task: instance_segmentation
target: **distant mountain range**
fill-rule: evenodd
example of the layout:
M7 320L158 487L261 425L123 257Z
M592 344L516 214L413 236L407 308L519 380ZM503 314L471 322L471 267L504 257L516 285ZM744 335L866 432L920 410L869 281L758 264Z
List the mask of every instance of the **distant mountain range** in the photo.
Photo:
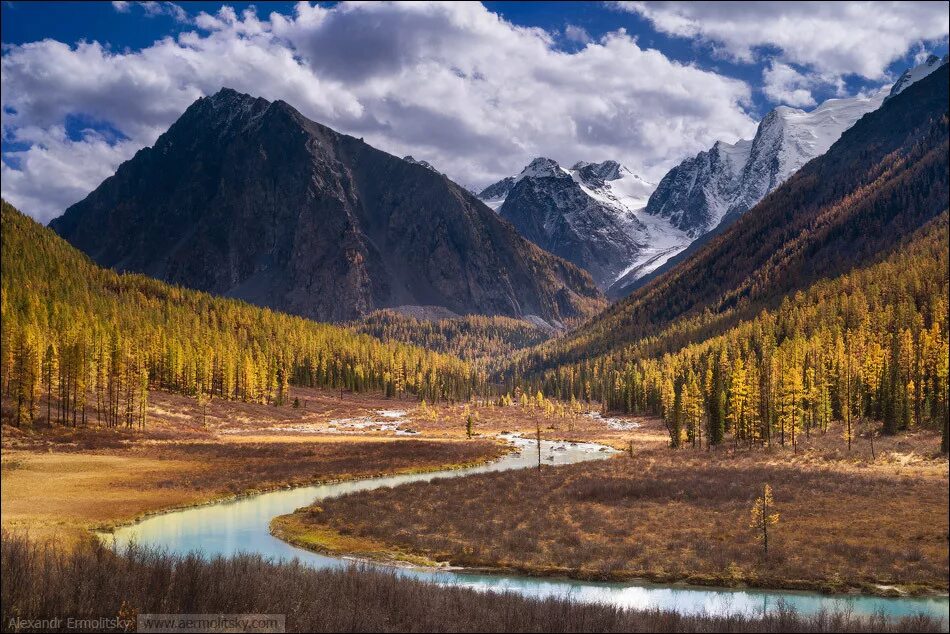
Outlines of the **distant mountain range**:
M612 296L620 298L682 258L675 257L711 231L724 228L765 197L810 160L824 153L856 121L948 61L934 56L904 73L890 90L844 99L830 99L809 112L780 105L762 119L754 138L731 143L721 142L672 168L655 187L615 161L594 164L580 163L566 171L551 159L537 158L517 176L506 177L484 189L478 197L508 220L528 239L589 271L597 283Z
M949 209L950 175L947 114L950 101L950 66L941 63L912 84L907 84L843 133L824 154L809 162L767 196L676 265L564 337L549 342L520 361L512 371L520 376L539 376L557 366L607 357L614 359L635 358L631 345L656 356L717 335L814 283L875 263L901 247L910 236Z
M142 149L87 197L49 224L55 231L104 266L143 273L173 283L232 297L319 320L349 320L383 307L440 306L459 314L477 313L537 317L552 324L589 315L605 305L602 295L586 272L524 240L512 226L464 189L423 162L395 157L310 120L283 101L272 102L225 89L197 101L150 148Z
M947 58L932 57L904 74L888 92L827 101L809 112L781 106L761 121L754 139L720 143L673 168L655 186L616 161L578 162L568 169L543 156L532 161L518 174L503 179L474 195L423 160L396 157L309 120L284 101L271 102L227 89L195 102L152 147L141 150L84 199L49 225L101 265L142 274L320 320L350 320L385 307L421 314L489 314L527 318L557 328L593 314L605 305L603 291L620 298L699 250L812 159L823 154L854 123L946 64Z

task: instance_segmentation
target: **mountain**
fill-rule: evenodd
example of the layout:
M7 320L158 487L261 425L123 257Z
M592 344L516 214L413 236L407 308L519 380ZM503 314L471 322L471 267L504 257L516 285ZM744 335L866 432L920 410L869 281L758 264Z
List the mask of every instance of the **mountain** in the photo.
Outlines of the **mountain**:
M347 320L380 308L405 305L442 306L460 314L536 315L551 322L586 316L603 305L602 296L587 274L522 239L513 227L461 187L426 166L402 160L310 120L282 100L271 102L224 88L215 95L197 100L150 148L142 149L89 195L49 225L99 264L119 270L141 272L159 279L320 320Z
M516 177L510 176L502 179L484 189L478 194L478 198L491 208L497 211L499 207L503 204L508 194L516 182Z
M466 399L474 388L472 367L455 357L392 341L384 342L344 326L319 323L197 291L175 287L141 275L123 274L100 267L49 229L2 201L0 208L0 283L3 300L0 304L2 354L0 365L5 395L16 404L13 420L32 422L42 415L38 397L43 377L41 361L54 369L61 386L80 386L78 393L55 408L60 423L85 424L95 414L99 422L128 425L144 423L149 388L157 388L174 392L280 405L288 401L288 385L413 393L431 401L443 398ZM396 379L394 362L414 369Z
M587 270L603 289L632 268L656 259L657 246L668 244L668 227L641 213L653 186L612 159L601 163L579 162L567 170L550 158L538 157L527 165L519 175L505 178L483 190L478 196L515 226L522 235L543 248ZM674 241L686 240L681 232L673 230Z
M723 225L728 225L774 190L810 160L824 153L849 128L864 115L877 109L885 100L899 93L937 68L939 59L932 55L926 62L905 72L890 89L844 99L829 99L810 112L782 105L770 111L759 124L754 138L733 143L718 142L709 149L683 161L664 176L651 196L645 210L647 214L668 220L671 225L683 231L694 240ZM682 259L673 259L650 275L648 271L633 271L615 282L608 292L617 298L625 295Z
M733 144L718 142L709 150L684 161L665 175L650 198L645 211L649 214L669 218L672 223L695 238L714 228L730 212L743 213L783 182L809 160L825 152L840 135L866 113L875 110L883 102L885 94L881 92L871 97L858 97L828 100L810 112L780 105L768 113L759 124L755 137L750 140L741 140Z
M945 54L942 59L931 53L923 63L905 71L898 79L892 87L887 98L893 97L898 94L909 86L927 76L942 65L947 64L950 59L950 54Z
M950 105L950 74L945 63L929 75L904 89L843 133L826 153L807 163L788 180L691 255L575 331L524 356L511 371L526 376L563 364L608 354L617 359L630 358L632 345L656 355L713 336L821 279L839 275L878 260L901 241L947 209L950 196L950 171L947 112Z

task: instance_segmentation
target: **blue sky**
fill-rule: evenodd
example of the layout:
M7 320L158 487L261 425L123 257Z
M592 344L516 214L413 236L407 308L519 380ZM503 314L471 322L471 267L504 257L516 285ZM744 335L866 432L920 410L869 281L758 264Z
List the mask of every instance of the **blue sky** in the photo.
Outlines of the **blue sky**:
M270 99L283 98L310 117L361 137L387 151L425 158L463 184L479 186L517 170L535 155L546 154L562 162L615 158L654 180L673 164L721 139L731 141L752 135L756 120L779 103L808 109L826 99L877 90L928 53L946 54L948 3L713 3L493 2L446 5L351 5L229 2L155 3L3 3L2 8L3 76L3 195L44 221L83 196L140 147L151 144L191 101L226 84Z

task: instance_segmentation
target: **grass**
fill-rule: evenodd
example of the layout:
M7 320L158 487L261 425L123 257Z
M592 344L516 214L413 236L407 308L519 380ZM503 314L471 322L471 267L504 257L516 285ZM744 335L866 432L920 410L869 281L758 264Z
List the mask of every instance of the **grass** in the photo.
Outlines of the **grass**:
M398 577L393 573L357 569L315 570L296 563L275 564L253 555L209 559L198 556L178 556L133 546L119 556L91 539L69 549L4 534L0 545L0 617L6 626L11 618L37 619L53 617L94 619L118 616L133 621L139 613L258 613L286 615L288 632L404 632L409 631L564 632L939 632L946 624L924 615L891 620L881 616L861 617L845 612L805 616L783 607L766 615L708 616L682 616L672 612L627 610L601 605L580 604L567 599L534 600L511 594L494 595L461 588L446 588Z
M307 409L215 401L205 414L203 426L194 399L153 392L149 424L144 431L96 427L74 428L40 425L32 430L3 426L2 527L44 538L53 536L73 544L90 530L128 522L146 514L276 488L326 481L467 466L495 458L508 449L492 440L454 441L439 438L385 434L314 434L281 432L288 422L334 418L354 411L366 416L393 405L391 401L370 396L340 400L338 394L306 389L297 395L307 402Z
M946 459L927 454L935 438L928 432L878 442L874 461L861 450L842 457L836 431L813 439L793 454L790 448L768 451L668 449L642 440L633 455L552 469L500 472L356 493L328 500L295 515L296 540L303 539L308 530L336 533L387 545L388 550L461 566L503 568L534 574L610 580L641 578L664 582L683 581L698 584L880 593L946 593L948 562L948 484ZM750 507L766 482L772 484L781 521L773 529L767 558L748 527Z

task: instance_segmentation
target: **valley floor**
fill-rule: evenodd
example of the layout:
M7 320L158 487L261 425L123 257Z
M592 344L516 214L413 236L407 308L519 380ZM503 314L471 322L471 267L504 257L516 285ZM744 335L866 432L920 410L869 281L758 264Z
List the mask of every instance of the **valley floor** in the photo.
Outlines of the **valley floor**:
M28 429L4 424L2 439L2 528L43 540L51 539L73 545L93 530L129 522L143 515L263 490L316 482L455 467L488 461L504 453L508 447L491 438L459 442L457 438L405 433L392 421L400 421L400 404L412 409L417 404L364 395L344 394L294 389L300 407L216 401L201 409L193 398L153 391L145 430L98 427L93 415L87 427L46 426L45 420Z
M496 437L506 431L560 442L597 441L625 451L612 459L560 467L492 473L352 494L274 520L272 528L283 539L315 550L424 564L437 563L590 579L649 579L653 581L894 594L947 592L948 460L937 454L938 436L924 429L876 442L873 459L867 434L860 434L849 453L838 428L810 436L793 452L790 447L752 450L733 447L669 450L663 423L649 418L622 418L570 410L551 404L500 407L491 403L421 404L413 400L293 388L290 404L279 406L219 401L200 407L193 398L153 391L144 430L99 427L91 414L87 427L48 426L42 420L32 428L2 427L2 524L6 540L26 536L34 543L78 553L90 548L89 531L129 522L144 515L268 489L325 481L462 466L491 460L509 449ZM773 487L780 522L772 528L768 556L749 528L750 508L766 483Z
M793 454L792 447L750 450L731 447L669 450L664 427L657 421L639 420L641 427L623 434L633 440L633 452L606 461L543 469L493 473L351 494L275 520L274 532L296 543L339 553L348 550L372 557L404 559L416 557L461 566L516 570L530 574L613 580L641 578L665 582L897 594L947 593L948 559L948 462L936 453L940 436L924 429L893 438L877 438L872 459L869 436L858 437L850 453L838 428L812 435ZM773 487L779 523L771 528L768 556L750 526L750 509L766 483Z

